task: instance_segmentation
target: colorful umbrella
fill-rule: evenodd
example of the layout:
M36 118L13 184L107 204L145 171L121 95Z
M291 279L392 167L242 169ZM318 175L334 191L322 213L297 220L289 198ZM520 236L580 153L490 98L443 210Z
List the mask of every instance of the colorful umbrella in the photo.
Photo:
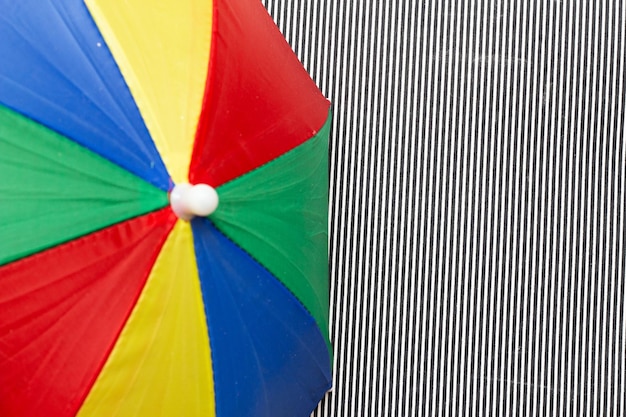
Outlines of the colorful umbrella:
M330 122L329 105L293 54L258 0L86 0L0 0L0 417L192 416L307 416L330 386L330 347L328 335L327 192L327 142Z

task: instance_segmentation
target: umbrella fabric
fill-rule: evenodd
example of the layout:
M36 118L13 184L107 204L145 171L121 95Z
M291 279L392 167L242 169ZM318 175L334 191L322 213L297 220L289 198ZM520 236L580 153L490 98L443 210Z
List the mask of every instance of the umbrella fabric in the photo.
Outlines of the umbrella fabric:
M137 416L308 416L330 385L331 348L328 334L327 159L330 119L329 105L299 62L258 0L171 1L45 0L0 0L0 265L0 415L4 417ZM183 183L207 184L216 189L220 201L215 213L186 221L176 217L167 194Z

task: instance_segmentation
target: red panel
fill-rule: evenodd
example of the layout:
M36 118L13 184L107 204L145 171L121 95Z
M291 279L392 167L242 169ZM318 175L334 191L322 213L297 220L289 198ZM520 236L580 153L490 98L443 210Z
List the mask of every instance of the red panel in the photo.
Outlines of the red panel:
M75 415L95 380L144 285L153 263L176 219L168 208L117 225L0 268L0 416L15 417L69 417Z
M275 25L259 0L214 0L214 24L213 41L207 86L192 159L189 178L192 183L206 183L214 187L262 165L311 138L323 125L328 115L329 103L321 94Z

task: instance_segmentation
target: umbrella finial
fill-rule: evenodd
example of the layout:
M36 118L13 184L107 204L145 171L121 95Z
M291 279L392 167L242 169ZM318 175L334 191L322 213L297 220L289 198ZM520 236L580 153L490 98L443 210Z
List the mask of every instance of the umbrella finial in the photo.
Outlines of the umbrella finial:
M175 214L181 219L188 221L197 216L201 217L205 217L213 213L217 208L219 200L216 190L207 184L199 184L193 185L186 183L182 183L174 186L170 194L170 205Z

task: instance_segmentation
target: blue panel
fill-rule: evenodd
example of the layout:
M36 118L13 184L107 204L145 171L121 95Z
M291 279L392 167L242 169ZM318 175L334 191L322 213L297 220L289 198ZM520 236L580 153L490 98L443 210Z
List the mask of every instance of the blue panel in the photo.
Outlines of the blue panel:
M165 191L169 185L169 177L122 76L82 0L0 0L0 103L22 113L98 153Z
M192 222L197 259L205 303L213 360L217 417L308 417L330 386L330 363L326 344L312 317L301 304L282 284L246 253L223 235L206 219L196 219Z

